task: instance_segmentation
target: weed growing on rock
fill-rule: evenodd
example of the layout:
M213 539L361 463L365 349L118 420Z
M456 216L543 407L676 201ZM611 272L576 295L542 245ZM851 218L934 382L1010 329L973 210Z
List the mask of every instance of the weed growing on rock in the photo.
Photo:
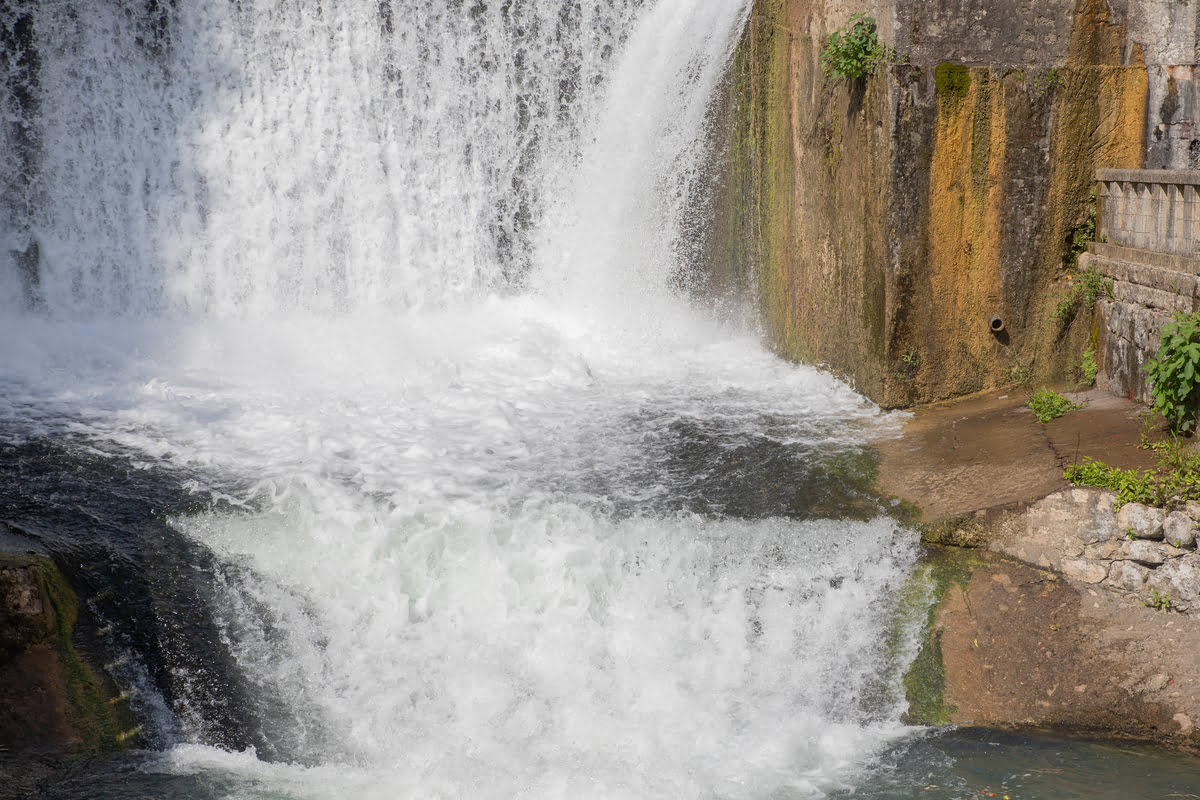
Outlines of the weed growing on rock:
M1149 359L1143 367L1152 386L1155 409L1163 415L1174 433L1188 433L1196 428L1197 408L1200 403L1200 313L1179 312L1164 326L1157 355Z
M1085 457L1082 463L1070 466L1064 472L1064 478L1077 486L1088 486L1112 491L1117 494L1116 507L1133 502L1157 506L1158 495L1153 474L1150 470L1143 471L1122 469Z
M1099 299L1113 299L1113 282L1096 271L1089 269L1078 272L1076 281L1068 293L1056 306L1052 318L1060 335L1064 332L1074 320L1081 308L1091 310Z
M1152 600L1144 604L1148 607L1159 609L1165 612L1171 610L1171 601L1168 593L1161 593L1157 590L1152 590Z
M1014 359L1005 373L1005 377L1008 382L1022 386L1026 386L1032 381L1034 374L1033 366Z
M1088 385L1094 385L1098 374L1098 365L1095 358L1095 353L1094 349L1089 347L1085 350L1079 367L1080 373L1084 381Z
M1096 196L1093 191L1089 196L1086 216L1084 220L1072 233L1071 245L1066 265L1068 269L1075 267L1081 254L1086 251L1088 243L1096 241L1097 214Z
M1052 68L1037 73L1034 78L1034 85L1036 89L1040 90L1060 85L1065 82L1060 74L1057 67ZM1090 199L1094 202L1095 196L1093 192Z
M832 33L820 59L827 77L837 76L852 79L856 79L873 73L879 63L895 59L896 51L878 40L875 19L863 13L856 13L850 17L847 26Z
M1080 405L1074 404L1064 396L1043 387L1041 391L1034 393L1027 402L1027 406L1033 411L1039 422L1044 424L1072 410L1079 409Z

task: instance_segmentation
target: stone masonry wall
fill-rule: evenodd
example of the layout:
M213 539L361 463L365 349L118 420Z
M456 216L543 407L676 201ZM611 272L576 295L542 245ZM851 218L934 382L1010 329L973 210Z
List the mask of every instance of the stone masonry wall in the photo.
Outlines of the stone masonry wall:
M1184 509L1170 511L1131 503L1114 512L1114 493L1082 487L1060 491L1033 504L1026 513L1024 523L1013 536L998 536L988 548L1024 562L1061 573L1070 580L1128 595L1138 602L1154 604L1156 595L1162 604L1169 600L1171 609L1200 618L1200 555L1196 551L1197 526L1200 522L1200 505L1190 504Z

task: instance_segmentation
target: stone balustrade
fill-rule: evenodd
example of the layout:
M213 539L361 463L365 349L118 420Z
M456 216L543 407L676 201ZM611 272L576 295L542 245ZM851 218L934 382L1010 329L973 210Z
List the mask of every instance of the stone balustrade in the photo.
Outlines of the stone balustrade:
M1098 170L1097 175L1098 214L1096 240L1080 258L1080 267L1095 270L1112 280L1112 296L1096 305L1099 325L1099 385L1118 395L1149 402L1153 398L1143 370L1146 360L1156 352L1162 328L1175 312L1190 312L1200 309L1200 171L1172 170Z
M1200 254L1200 171L1182 170L1097 170L1099 215L1097 241L1159 253L1189 256Z

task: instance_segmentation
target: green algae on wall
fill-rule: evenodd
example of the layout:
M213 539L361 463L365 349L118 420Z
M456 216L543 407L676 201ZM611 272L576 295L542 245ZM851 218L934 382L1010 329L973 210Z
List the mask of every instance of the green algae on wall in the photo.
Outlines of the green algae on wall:
M775 350L793 359L823 364L858 381L865 388L882 385L882 369L860 370L863 364L881 365L886 319L885 240L882 227L884 196L880 184L865 192L857 191L881 172L887 156L870 121L881 114L888 96L877 88L878 76L855 80L827 79L819 64L825 36L804 34L804 20L795 16L796 4L781 0L759 0L734 62L726 108L732 110L719 206L724 216L711 234L710 251L743 256L733 267L753 275L749 283L760 308L766 337ZM728 240L739 231L749 239L741 245Z
M934 76L938 99L944 102L953 102L964 98L971 85L970 73L966 67L948 62L942 62L934 70Z
M937 613L948 590L954 585L965 586L970 580L972 565L969 555L957 552L935 548L930 550L926 561L910 579L906 594L922 597L927 609L922 624L919 651L901 679L909 709L902 717L903 723L913 725L949 725L957 709L945 701L946 675L942 652L941 632L936 625Z

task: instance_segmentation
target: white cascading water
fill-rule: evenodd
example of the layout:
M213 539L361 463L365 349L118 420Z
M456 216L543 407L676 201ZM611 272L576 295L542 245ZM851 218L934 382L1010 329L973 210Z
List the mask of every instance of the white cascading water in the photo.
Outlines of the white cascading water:
M709 104L749 14L749 0L436 0L179 2L26 0L0 14L32 13L39 57L36 181L6 209L0 303L0 417L45 431L66 430L142 452L145 462L189 465L249 488L231 501L246 510L174 518L173 524L225 563L211 613L262 709L261 725L274 753L230 753L211 747L185 699L157 724L168 746L146 769L208 775L232 797L809 797L852 782L869 753L899 733L896 679L912 644L894 635L895 594L915 560L914 540L888 521L748 519L694 511L670 498L690 481L666 468L672 425L717 426L726 440L763 438L820 452L866 442L895 423L823 373L779 362L745 331L710 320L675 294L683 216L698 203ZM32 241L41 257L35 281L16 262ZM20 169L9 140L0 167L10 188ZM691 463L692 471L721 471L722 463Z

